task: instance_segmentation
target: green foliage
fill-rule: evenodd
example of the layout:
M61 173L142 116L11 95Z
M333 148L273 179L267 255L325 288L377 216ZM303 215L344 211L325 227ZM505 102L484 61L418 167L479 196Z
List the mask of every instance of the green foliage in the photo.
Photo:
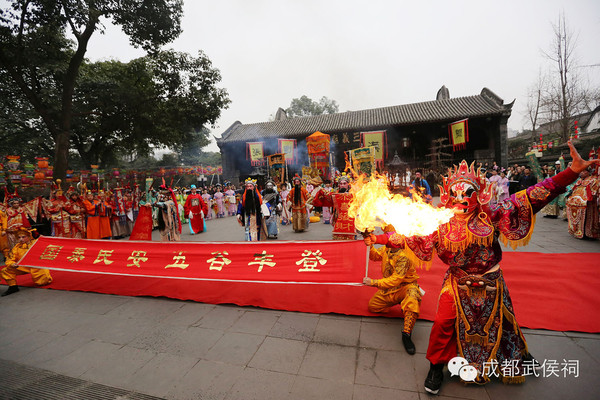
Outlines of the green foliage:
M287 116L291 118L337 113L340 108L335 100L331 100L324 96L317 102L304 95L299 98L292 99L290 106L286 111Z
M181 165L181 163L177 155L178 154L170 153L166 153L162 155L161 159L157 161L157 166L164 167L172 167Z
M176 38L181 31L182 0L99 0L91 1L69 0L7 0L0 11L0 74L4 79L0 83L4 91L18 92L17 103L23 102L23 108L18 110L23 122L38 118L43 122L44 128L36 134L46 134L46 144L55 148L54 154L55 176L63 179L67 167L73 118L83 110L74 110L75 91L89 41L93 33L102 29L100 18L107 18L120 26L129 37L132 44L154 54L160 47ZM15 127L15 123L6 122L2 127ZM67 31L76 40L72 41L67 40ZM213 119L209 116L206 121L213 123Z
M168 147L181 155L183 164L192 164L207 144L209 131L203 125L207 123L214 123L229 101L226 90L215 87L220 79L219 72L211 67L211 63L201 51L197 57L192 57L187 54L168 51L134 60L126 64L115 61L100 62L82 66L82 74L76 93L75 109L82 111L74 119L72 130L72 143L86 164L114 165L123 156L143 157L149 155L155 147Z
M198 161L194 164L192 165L203 165L218 166L222 165L221 153L219 152L203 152L198 159Z

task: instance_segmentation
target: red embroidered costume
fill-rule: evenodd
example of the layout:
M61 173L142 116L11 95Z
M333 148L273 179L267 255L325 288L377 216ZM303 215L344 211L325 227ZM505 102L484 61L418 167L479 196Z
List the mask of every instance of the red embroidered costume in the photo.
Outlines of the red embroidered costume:
M201 195L196 192L196 186L192 184L191 189L191 193L187 197L184 206L184 212L186 217L189 217L190 221L190 229L192 234L202 233L204 229L204 217L208 212L208 206L204 201Z
M438 309L431 332L427 358L431 363L430 373L425 383L425 389L431 393L438 393L443 378L442 367L458 354L463 357L478 370L477 383L485 383L493 371L502 375L502 371L484 370L484 364L495 363L500 366L506 361L519 368L513 371L515 376L504 376L503 381L511 383L524 382L522 360L531 361L525 340L515 317L510 297L499 264L503 256L499 240L516 247L527 243L532 233L536 213L554 198L564 191L566 186L577 178L577 170L591 163L583 160L570 143L573 167L511 196L501 203L490 204L492 187L480 171L468 166L465 161L450 171L450 176L444 179L440 198L443 206L453 209L455 216L446 224L440 225L437 231L427 236L404 237L393 232L376 237L376 242L394 248L404 248L408 257L417 262L430 262L435 252L448 267L438 303ZM374 240L374 235L364 241L370 245Z
M338 189L329 193L318 188L314 196L313 205L317 207L333 207L333 213L332 219L333 227L333 240L354 240L356 235L355 230L354 218L349 217L348 211L353 198L353 195L348 191L350 182L348 177L344 174L338 179Z

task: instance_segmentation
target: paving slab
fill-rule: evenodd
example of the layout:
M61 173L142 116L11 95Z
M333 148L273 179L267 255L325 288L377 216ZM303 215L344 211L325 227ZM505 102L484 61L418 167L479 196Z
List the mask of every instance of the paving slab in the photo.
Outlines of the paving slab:
M47 399L95 399L102 392L102 398L143 399L320 399L467 399L471 400L570 399L596 398L600 392L596 371L600 370L600 334L523 329L531 352L549 368L552 363L578 362L578 375L531 377L523 385L505 385L495 379L486 386L466 385L445 371L445 381L438 397L425 394L423 387L429 364L425 357L432 322L419 320L412 331L417 354L410 356L404 350L401 339L402 318L348 316L333 314L312 314L227 305L216 305L149 297L133 297L24 287L19 293L0 299L0 398ZM522 251L600 253L600 241L580 241L569 236L564 221L539 218L531 245ZM234 218L208 221L209 235L184 235L183 240L226 241L239 234L239 242L244 237ZM331 238L331 226L313 224L305 234L294 234L289 227L283 227L279 238L290 240L322 240ZM27 386L18 380L20 376L34 376ZM47 389L38 391L32 382Z

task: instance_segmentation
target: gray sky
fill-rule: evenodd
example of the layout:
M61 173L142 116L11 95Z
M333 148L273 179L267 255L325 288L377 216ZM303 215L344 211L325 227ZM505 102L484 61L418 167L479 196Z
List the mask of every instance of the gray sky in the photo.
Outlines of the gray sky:
M551 48L553 33L551 23L557 21L559 12L564 12L570 29L577 35L576 57L580 65L600 64L600 0L533 0L477 1L423 0L419 1L381 0L185 0L182 36L165 47L194 54L201 48L222 73L221 87L227 88L232 103L219 120L212 134L218 136L237 120L243 123L264 122L280 107L287 108L292 99L305 95L315 100L325 96L338 102L341 111L358 110L434 100L438 89L445 84L452 97L477 95L486 86L507 102L517 99L508 123L510 129L520 130L529 125L525 118L527 88L536 82L539 73L553 67L541 52ZM142 51L131 47L126 36L117 28L107 25L106 35L93 34L86 56L93 61L110 58L126 61L143 55ZM600 86L600 67L585 67L585 71L595 87ZM206 150L219 151L214 141Z

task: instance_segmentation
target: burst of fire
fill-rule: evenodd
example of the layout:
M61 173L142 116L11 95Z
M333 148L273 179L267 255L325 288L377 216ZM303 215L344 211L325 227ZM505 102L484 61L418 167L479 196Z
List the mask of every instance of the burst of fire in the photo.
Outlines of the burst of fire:
M407 236L422 236L432 234L441 224L449 222L453 215L452 210L444 208L437 208L425 202L420 196L413 194L412 199L398 194L389 193L387 177L376 174L369 179L363 174L352 184L351 191L354 195L349 210L349 215L355 218L355 227L360 231L371 231L378 227L382 227L388 224L393 225L397 233Z

